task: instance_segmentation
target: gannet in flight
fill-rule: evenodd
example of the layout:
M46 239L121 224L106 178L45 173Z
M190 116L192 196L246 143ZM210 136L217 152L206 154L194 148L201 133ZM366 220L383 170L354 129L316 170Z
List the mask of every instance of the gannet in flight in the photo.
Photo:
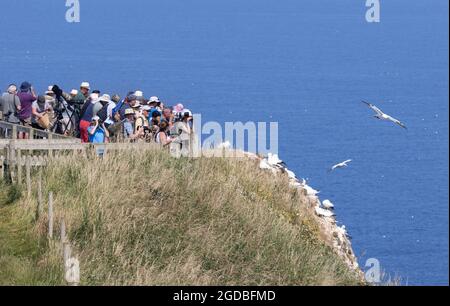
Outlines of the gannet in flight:
M363 101L362 102L368 105L372 110L376 112L376 114L374 117L380 120L390 121L400 126L405 129L407 129L407 128L402 122L395 118L382 112L379 108L369 102Z
M329 172L333 171L338 168L343 168L348 166L348 162L349 163L353 161L350 159L348 160L347 160L343 162L339 163L335 165L330 169L329 168Z

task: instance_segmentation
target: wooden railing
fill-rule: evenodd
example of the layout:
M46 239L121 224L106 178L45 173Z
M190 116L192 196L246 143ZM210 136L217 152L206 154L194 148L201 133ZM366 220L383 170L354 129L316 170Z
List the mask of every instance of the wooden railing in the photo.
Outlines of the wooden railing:
M53 133L48 131L42 130L37 129L16 124L9 123L4 121L0 121L0 139L18 139L20 134L20 133L27 134L29 139L64 139L71 138L60 134Z

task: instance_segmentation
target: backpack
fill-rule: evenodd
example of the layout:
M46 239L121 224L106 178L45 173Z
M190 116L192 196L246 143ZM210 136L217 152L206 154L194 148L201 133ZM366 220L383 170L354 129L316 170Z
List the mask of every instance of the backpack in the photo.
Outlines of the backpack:
M103 122L106 121L108 118L108 112L107 114L108 108L108 104L105 105L98 111L97 116L101 119L99 120Z

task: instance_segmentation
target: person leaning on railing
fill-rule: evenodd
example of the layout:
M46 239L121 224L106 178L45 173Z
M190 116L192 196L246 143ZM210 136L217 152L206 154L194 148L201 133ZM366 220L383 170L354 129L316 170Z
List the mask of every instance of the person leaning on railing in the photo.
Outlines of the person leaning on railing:
M45 130L49 128L50 126L50 120L49 115L52 111L52 108L45 96L39 96L37 100L32 103L32 127L38 129Z

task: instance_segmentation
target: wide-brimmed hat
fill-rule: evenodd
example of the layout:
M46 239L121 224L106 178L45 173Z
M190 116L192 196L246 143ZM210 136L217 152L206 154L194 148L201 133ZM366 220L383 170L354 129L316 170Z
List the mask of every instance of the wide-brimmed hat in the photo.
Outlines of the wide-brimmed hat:
M133 109L131 108L126 108L124 112L125 116L128 115L134 115L135 113Z
M47 95L54 95L53 88L55 86L51 85L50 85L45 93Z
M74 89L72 89L70 93L70 95L73 95L74 96L78 94L78 90Z
M142 105L138 102L134 103L136 104L130 105L132 108L140 108L141 106Z
M105 95L102 95L99 99L100 102L104 102L109 103L113 102L108 94L103 94Z
M161 102L157 96L152 96L151 98L150 96L149 103L159 103Z

